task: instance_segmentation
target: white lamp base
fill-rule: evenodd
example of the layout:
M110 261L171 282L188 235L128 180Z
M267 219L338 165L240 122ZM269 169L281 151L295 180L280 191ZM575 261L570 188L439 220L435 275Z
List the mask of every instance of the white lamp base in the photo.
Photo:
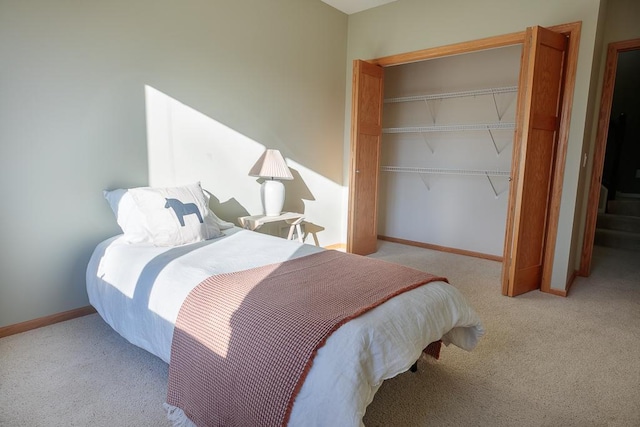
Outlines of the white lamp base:
M284 184L280 181L266 179L261 186L261 197L266 217L267 216L278 216L282 213L283 205L284 205L285 191Z

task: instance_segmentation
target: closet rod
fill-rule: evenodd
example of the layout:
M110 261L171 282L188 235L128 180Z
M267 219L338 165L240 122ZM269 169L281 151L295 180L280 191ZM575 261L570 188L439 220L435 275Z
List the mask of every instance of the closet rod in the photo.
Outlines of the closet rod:
M429 132L452 131L465 131L484 130L507 129L515 129L515 123L502 123L477 124L463 124L441 125L436 125L416 127L407 127L383 128L382 132L386 134L401 133L420 133Z
M451 92L436 94L422 95L388 98L384 100L384 103L393 103L417 101L428 100L444 99L462 97L483 95L487 95L507 93L514 93L518 91L518 86L508 86L510 87L490 88L455 92Z
M425 174L438 174L461 175L470 175L493 176L501 176L510 177L510 171L490 170L479 170L457 169L430 168L414 167L381 166L381 171L388 172L401 172Z

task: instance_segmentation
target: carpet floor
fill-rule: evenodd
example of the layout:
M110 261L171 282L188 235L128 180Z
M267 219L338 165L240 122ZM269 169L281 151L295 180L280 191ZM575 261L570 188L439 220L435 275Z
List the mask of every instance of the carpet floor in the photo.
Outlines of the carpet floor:
M417 373L407 372L385 382L368 408L363 423L370 426L640 426L640 253L600 247L595 247L592 276L576 279L567 299L535 291L515 298L503 297L500 291L501 263L380 241L379 251L372 256L445 276L467 297L482 318L487 333L473 352L466 352L452 346L443 348L440 360L420 359ZM158 358L130 344L110 328L95 314L0 339L0 426L168 426L162 404L165 398L168 366Z

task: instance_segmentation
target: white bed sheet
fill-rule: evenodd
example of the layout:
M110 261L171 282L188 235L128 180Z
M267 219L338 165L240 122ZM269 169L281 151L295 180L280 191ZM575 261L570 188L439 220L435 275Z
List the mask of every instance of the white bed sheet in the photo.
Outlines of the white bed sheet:
M395 297L361 316L348 322L331 335L324 346L319 349L304 384L294 403L289 426L360 426L367 406L383 381L407 370L415 361L428 344L439 339L467 350L472 350L484 332L478 315L455 288L443 282L433 282ZM107 239L96 247L87 267L87 289L90 302L109 325L130 342L169 362L173 330L180 306L190 291L210 275L242 270L311 254L324 249L233 227L224 231L223 237L203 242L177 247L156 247L147 243L129 244L120 235Z

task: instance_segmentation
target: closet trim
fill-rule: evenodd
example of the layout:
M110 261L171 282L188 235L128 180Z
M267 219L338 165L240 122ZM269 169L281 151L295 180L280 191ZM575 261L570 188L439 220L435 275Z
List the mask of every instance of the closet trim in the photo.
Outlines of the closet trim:
M378 65L383 67L400 65L409 63L455 55L496 48L524 43L525 31L497 36L490 37L472 41L457 43L439 47L431 48L369 60L367 62Z
M500 256L483 253L461 249L420 242L404 239L381 235L377 237L381 240L417 247L451 253L490 260L500 262L504 259Z

